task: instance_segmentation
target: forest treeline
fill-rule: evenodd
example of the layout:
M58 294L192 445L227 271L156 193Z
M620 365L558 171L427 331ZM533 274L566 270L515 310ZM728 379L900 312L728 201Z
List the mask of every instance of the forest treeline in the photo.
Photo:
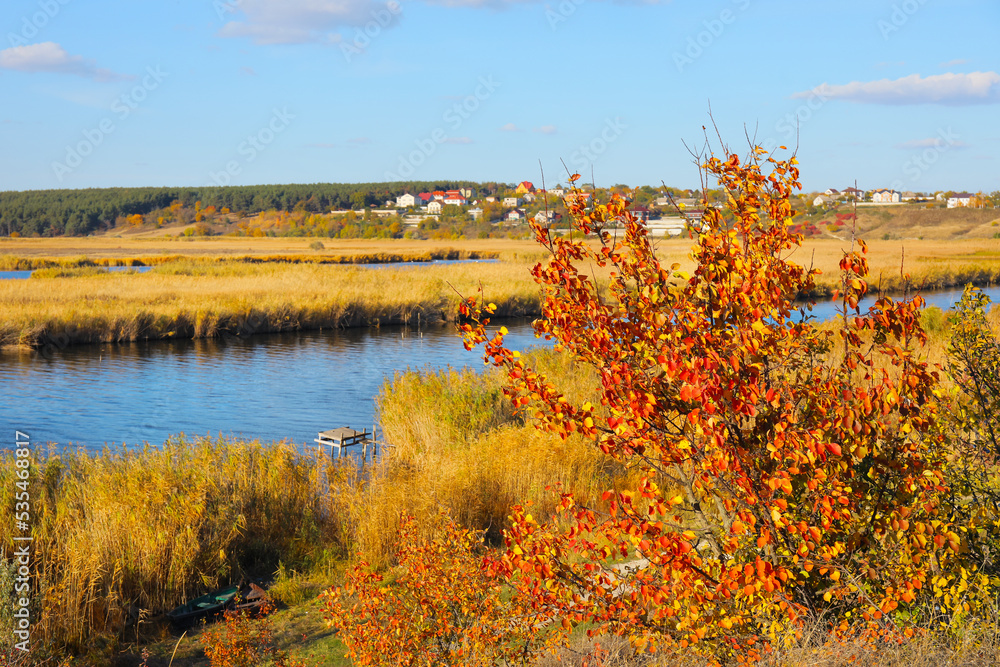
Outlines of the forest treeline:
M387 183L261 185L217 187L160 187L22 191L0 192L0 236L8 236L14 232L24 236L80 236L114 226L117 218L136 214L145 215L179 202L186 207L192 207L197 202L220 209L227 208L234 212L252 213L269 210L326 212L332 209L360 208L374 204L380 205L405 193L474 187L479 193L491 193L504 188L504 184L463 181L400 181Z

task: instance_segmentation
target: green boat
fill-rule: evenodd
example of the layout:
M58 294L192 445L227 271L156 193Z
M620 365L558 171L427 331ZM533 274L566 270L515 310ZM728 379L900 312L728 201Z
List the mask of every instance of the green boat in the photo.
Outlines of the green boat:
M173 625L182 627L190 625L200 619L220 613L233 603L240 590L240 586L237 584L196 598L178 607L167 613L168 618Z

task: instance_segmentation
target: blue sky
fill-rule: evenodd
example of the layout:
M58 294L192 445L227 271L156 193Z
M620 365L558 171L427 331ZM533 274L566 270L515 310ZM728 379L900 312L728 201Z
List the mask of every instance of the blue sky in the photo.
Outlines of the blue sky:
M798 144L804 189L893 187L904 190L1000 190L1000 4L994 0L844 0L836 3L769 0L606 2L595 0L402 0L5 0L0 27L0 191L51 188L455 179L538 182L540 160L549 184L566 179L560 160L601 184L697 186L697 173L685 144L699 146L711 111L724 139L733 147L746 148L745 129L769 146Z

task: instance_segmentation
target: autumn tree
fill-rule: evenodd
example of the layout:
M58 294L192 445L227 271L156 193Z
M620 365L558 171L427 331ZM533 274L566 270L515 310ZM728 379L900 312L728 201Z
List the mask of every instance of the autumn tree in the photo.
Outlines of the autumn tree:
M565 198L575 233L559 237L535 223L534 234L550 256L532 270L545 295L541 318L534 322L535 332L598 373L600 402L577 405L504 343L505 328L491 335L486 328L493 307L475 296L462 307L467 348L484 343L486 360L507 371L509 398L540 428L564 438L581 433L606 455L644 472L636 487L606 491L606 508L586 507L565 493L558 519L542 524L521 507L513 511L505 562L541 614L628 636L639 650L694 647L717 657L751 659L778 638L791 636L806 619L824 619L840 632L858 626L891 631L928 581L935 551L960 550L960 541L941 518L942 450L935 434L937 373L917 356L926 338L919 321L920 298L896 300L883 296L864 312L858 302L868 293L866 247L860 240L842 258L841 320L833 327L815 324L799 299L812 293L817 272L791 260L803 237L790 231L792 193L801 188L796 158L781 160L756 147L744 160L731 151L701 156L702 193L714 186L724 209L703 198L704 214L691 256L696 266L691 275L660 263L649 235L622 195L592 206L575 192Z

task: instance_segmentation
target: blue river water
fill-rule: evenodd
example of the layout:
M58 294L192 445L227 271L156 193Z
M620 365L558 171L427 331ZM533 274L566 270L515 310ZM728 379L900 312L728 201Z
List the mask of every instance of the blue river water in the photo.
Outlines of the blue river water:
M370 429L377 420L375 398L386 379L407 368L484 367L479 352L467 352L453 324L416 329L391 327L268 335L243 339L136 342L132 344L83 346L37 352L0 352L0 427L12 440L14 429L28 433L34 441L98 449L106 445L161 444L168 436L183 433L189 436L224 435L275 441L285 439L310 446L318 431L341 426ZM535 338L527 321L508 323L510 347L518 350L545 343ZM928 303L946 310L961 297L961 289L925 294ZM838 303L818 303L811 313L820 321L836 316ZM995 301L1000 300L1000 287L983 290Z
M409 368L484 368L480 352L467 352L454 324L416 328L390 327L276 334L246 338L147 342L82 346L38 352L7 352L0 354L0 427L12 437L15 429L29 434L33 441L97 449L107 445L161 444L168 436L183 433L189 436L226 435L273 441L286 439L311 445L319 431L342 426L371 429L376 420L375 399L386 379ZM509 344L517 350L546 342L535 338L527 320L509 324Z

